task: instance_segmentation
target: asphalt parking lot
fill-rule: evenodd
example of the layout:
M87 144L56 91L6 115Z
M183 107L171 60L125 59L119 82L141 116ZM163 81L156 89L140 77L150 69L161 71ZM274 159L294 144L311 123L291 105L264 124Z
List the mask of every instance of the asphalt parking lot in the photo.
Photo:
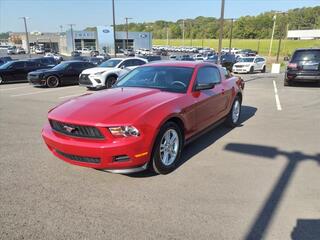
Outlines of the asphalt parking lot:
M85 87L73 86L50 89L35 88L25 83L0 85L0 145L1 151L0 170L0 239L263 239L317 239L320 235L320 87L308 84L291 87L283 87L283 74L259 74L242 75L246 82L242 113L241 126L231 130L221 126L206 134L185 148L181 166L169 175L155 175L143 173L132 175L119 175L71 165L56 158L48 151L41 138L41 129L46 120L46 111L60 102L87 92Z

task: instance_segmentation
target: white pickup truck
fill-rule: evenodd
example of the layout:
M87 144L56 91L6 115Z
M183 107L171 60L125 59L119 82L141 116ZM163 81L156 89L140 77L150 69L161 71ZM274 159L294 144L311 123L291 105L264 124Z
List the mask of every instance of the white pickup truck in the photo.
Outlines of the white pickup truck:
M142 58L133 57L131 58L112 58L102 63L98 67L86 69L82 72L79 77L79 84L86 87L90 89L110 88L116 81L118 77L139 66L147 63L148 61Z

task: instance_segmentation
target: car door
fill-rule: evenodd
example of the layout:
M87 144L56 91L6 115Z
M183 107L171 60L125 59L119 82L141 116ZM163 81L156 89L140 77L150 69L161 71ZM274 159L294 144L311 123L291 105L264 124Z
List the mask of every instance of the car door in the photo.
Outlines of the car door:
M12 72L13 80L16 81L26 81L27 75L26 62L24 61L18 61L14 63L11 70Z
M75 62L70 64L71 68L68 73L68 83L73 84L78 84L79 80L79 76L82 71L87 68L86 65L90 63L84 62Z
M193 96L195 100L195 109L197 126L196 127L197 131L200 131L205 128L209 126L215 122L219 120L219 114L223 111L224 103L223 97L224 92L221 80L220 72L218 68L213 66L203 66L198 69L195 84L193 92ZM198 84L207 84L209 83L215 83L214 87L211 89L196 91L195 86Z

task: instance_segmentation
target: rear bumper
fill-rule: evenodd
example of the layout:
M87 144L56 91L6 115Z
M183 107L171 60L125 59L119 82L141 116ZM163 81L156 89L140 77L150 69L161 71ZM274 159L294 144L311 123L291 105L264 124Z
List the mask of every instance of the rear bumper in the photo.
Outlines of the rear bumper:
M42 136L50 151L57 157L71 164L92 168L105 170L117 173L129 173L144 170L150 158L149 146L146 144L147 140L142 137L134 137L118 140L107 139L101 140L97 140L81 138L76 138L63 135L52 130L51 126L47 122L42 131ZM129 156L125 161L116 161L114 158L118 156ZM89 161L84 161L83 159L89 159Z
M318 71L317 71L313 73L309 73L301 72L303 73L297 72L289 72L287 71L285 76L288 81L306 82L320 82L320 72Z

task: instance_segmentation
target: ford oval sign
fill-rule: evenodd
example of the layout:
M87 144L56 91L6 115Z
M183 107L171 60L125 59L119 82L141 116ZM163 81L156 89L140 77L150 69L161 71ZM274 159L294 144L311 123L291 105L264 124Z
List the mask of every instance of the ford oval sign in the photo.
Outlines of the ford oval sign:
M146 38L147 36L147 34L140 34L140 36L139 34L140 38Z
M103 33L107 33L111 32L107 29L103 29L103 31L102 29Z

